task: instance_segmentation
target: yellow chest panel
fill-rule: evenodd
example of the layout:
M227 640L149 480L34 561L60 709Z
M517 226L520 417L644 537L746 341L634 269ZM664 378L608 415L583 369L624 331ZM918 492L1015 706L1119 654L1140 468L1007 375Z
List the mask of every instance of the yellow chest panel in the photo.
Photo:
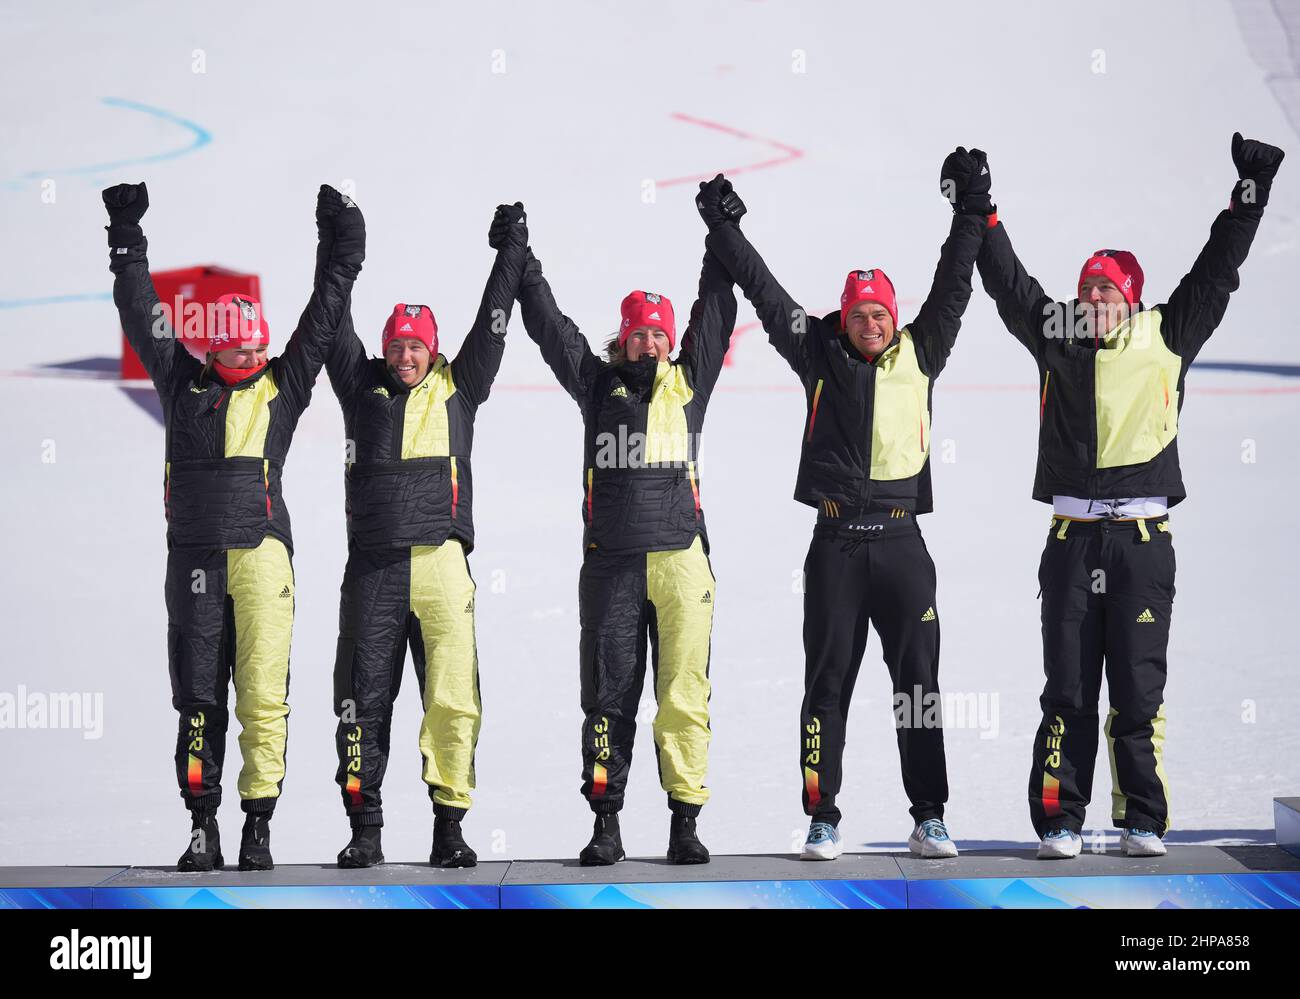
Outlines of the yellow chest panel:
M448 418L446 402L455 394L456 389L449 365L444 355L439 354L432 368L420 385L410 391L405 406L401 459L446 456L450 455Z
M1181 370L1181 358L1168 348L1160 331L1161 314L1154 310L1140 313L1120 325L1095 353L1095 394L1097 421L1097 468L1105 468L1144 463L1159 454L1176 436L1178 413L1178 381Z
M686 462L689 458L689 437L685 408L693 398L693 391L681 365L660 362L657 367L654 387L648 411L645 456L646 463L673 462Z
M875 395L872 419L871 464L870 478L874 480L893 480L909 478L919 473L924 466L929 451L930 421L928 406L929 379L920 368L910 332L904 327L899 333L899 344L878 361L875 382Z
M268 371L249 389L229 392L225 417L225 457L263 457L270 416L269 403L279 394L273 373Z

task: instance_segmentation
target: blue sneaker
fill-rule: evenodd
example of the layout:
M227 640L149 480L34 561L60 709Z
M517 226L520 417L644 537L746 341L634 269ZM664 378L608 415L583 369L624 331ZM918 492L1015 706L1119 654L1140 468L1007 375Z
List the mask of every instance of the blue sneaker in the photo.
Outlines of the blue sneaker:
M1067 829L1061 828L1049 830L1042 838L1037 853L1038 859L1071 859L1079 856L1082 846L1082 837Z
M1141 857L1161 856L1167 854L1167 849L1159 836L1155 832L1144 829L1131 828L1123 830L1121 834L1121 844L1124 856Z
M937 819L929 819L916 826L908 841L908 846L912 853L927 859L940 858L949 858L958 856L958 849L950 838L943 822Z
M811 825L801 853L801 859L827 861L837 859L843 852L841 837L836 827L827 822L813 821Z

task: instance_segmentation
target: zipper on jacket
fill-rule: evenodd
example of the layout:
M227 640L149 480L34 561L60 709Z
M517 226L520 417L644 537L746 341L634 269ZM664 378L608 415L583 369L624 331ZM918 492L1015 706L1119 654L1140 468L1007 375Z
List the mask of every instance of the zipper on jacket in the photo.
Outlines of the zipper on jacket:
M587 488L586 505L587 521L588 525L592 524L593 510L593 469L588 467L586 476L587 480Z
M1039 417L1040 427L1042 426L1045 418L1045 406L1050 380L1051 370L1045 368L1045 374L1040 401L1040 412Z
M1089 382L1090 418L1089 424L1091 464L1088 479L1088 499L1097 499L1096 493L1096 486L1099 456L1097 433L1097 355L1095 346L1090 354L1089 361L1090 378Z
M858 370L862 371L866 382L862 404L862 418L864 449L864 456L862 472L862 485L859 491L857 506L859 510L865 509L871 501L871 471L876 369L873 363L864 362Z

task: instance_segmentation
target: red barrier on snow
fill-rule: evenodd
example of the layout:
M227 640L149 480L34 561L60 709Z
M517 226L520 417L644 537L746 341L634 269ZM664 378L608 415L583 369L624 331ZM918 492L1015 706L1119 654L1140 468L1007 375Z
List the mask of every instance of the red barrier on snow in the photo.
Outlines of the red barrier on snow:
M214 265L203 265L194 267L151 273L157 294L166 311L168 322L187 349L201 360L205 355L205 337L193 335L200 332L206 335L206 321L193 309L187 314L186 307L211 305L223 294L240 293L260 302L260 278L254 274L247 274ZM121 363L121 379L145 379L149 376L123 333Z

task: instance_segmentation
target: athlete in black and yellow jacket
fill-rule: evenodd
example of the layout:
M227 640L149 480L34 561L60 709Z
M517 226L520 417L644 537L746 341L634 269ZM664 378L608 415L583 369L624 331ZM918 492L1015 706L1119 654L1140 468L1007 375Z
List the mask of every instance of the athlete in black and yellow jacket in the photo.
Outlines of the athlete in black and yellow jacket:
M290 521L281 494L281 472L298 419L310 402L313 384L346 311L351 288L364 260L365 230L360 210L331 188L322 186L317 200L318 260L313 294L282 355L267 361L268 329L258 303L227 294L208 312L206 365L177 342L176 329L188 336L190 323L174 322L152 286L140 219L149 205L145 184L123 184L104 190L115 300L125 332L159 393L166 432L164 492L169 554L167 568L168 650L174 707L181 713L175 763L181 794L192 815L192 840L177 866L183 870L208 870L223 866L216 820L226 739L228 685L233 677L244 765L237 782L246 820L240 854L240 869L272 868L268 824L283 785L287 733L289 657L294 601Z
M379 832L383 824L381 786L389 756L391 716L410 644L424 707L419 744L435 817L431 864L443 867L475 866L476 856L459 831L475 785L474 758L481 715L474 624L475 587L466 560L473 547L471 455L475 415L487 397L503 356L506 331L524 265L528 234L522 205L498 207L488 238L497 253L474 323L454 361L439 353L437 324L428 306L398 304L383 329L383 358L370 358L348 320L328 359L327 370L345 415L347 458L346 484L349 555L342 585L339 640L334 675L339 785L354 835L337 859L340 867L368 867L383 861Z
M959 149L946 160L941 178L953 200L954 215L929 294L915 321L900 329L894 287L882 270L854 270L848 275L839 310L822 318L810 315L779 284L743 233L733 224L735 191L704 186L697 204L710 231L706 241L754 307L772 344L802 380L808 404L795 498L820 511L804 569L805 692L800 721L800 767L804 810L812 819L803 857L830 861L841 854L838 806L847 716L870 625L878 631L893 684L903 780L915 826L908 845L924 856L952 856L957 852L941 820L948 792L938 696L939 635L935 569L915 519L933 508L929 467L932 388L947 361L971 293L971 273L992 210L983 153Z
M1111 708L1105 726L1110 749L1113 823L1122 833L1123 852L1144 857L1165 853L1161 839L1169 827L1168 791L1164 765L1166 655L1174 594L1175 559L1166 511L1186 497L1176 446L1187 369L1222 319L1266 206L1270 185L1283 156L1281 149L1234 135L1231 153L1240 178L1229 205L1213 222L1208 241L1167 302L1147 310L1141 302L1143 273L1132 253L1101 249L1083 263L1076 300L1055 303L1022 267L1001 224L990 230L978 260L981 277L1009 331L1033 354L1039 373L1039 443L1033 497L1054 507L1039 572L1046 685L1040 700L1043 716L1034 744L1028 793L1031 817L1044 859L1078 856L1097 748L1098 704L1104 660Z
M723 364L735 320L736 302L728 276L711 253L705 255L698 291L678 358L670 359L676 331L671 302L665 296L636 290L623 299L620 333L607 347L607 361L594 354L576 324L561 312L531 251L519 294L524 324L559 381L581 408L584 421L585 456L583 478L584 557L579 582L583 792L596 816L593 837L579 858L584 865L612 864L624 858L618 822L631 760L648 641L653 650L656 713L654 735L660 778L672 814L668 859L676 863L705 863L710 856L696 835L695 821L709 794L704 782L710 737L708 708L710 636L716 591L700 499L698 449L707 405Z

